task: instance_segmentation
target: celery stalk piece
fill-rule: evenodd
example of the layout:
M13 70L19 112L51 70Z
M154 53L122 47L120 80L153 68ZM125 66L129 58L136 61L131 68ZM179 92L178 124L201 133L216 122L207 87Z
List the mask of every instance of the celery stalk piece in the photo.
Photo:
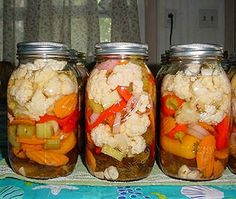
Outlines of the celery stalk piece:
M35 134L35 126L33 125L29 125L19 124L21 125L17 125L17 136L21 137L25 137L30 138Z
M125 156L123 153L117 150L106 144L102 147L102 148L101 152L118 160L118 161L122 161L122 160Z
M51 123L47 122L45 123L37 123L36 126L36 136L39 138L51 138L52 134L53 136L54 131L52 126Z

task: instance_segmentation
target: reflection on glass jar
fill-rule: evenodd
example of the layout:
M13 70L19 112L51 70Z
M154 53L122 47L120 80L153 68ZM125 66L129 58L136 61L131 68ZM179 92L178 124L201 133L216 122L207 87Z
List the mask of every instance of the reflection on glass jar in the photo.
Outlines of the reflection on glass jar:
M78 154L77 149L77 126L80 108L78 105L78 85L76 75L72 72L71 67L67 62L69 57L68 50L66 46L60 43L42 42L24 42L17 45L17 53L19 61L18 67L12 74L9 81L7 95L8 117L9 160L13 170L17 173L27 177L44 179L68 175L71 173L76 163Z
M220 46L207 44L190 44L188 45L177 45L171 47L170 60L171 64L166 75L162 79L160 100L161 104L160 111L160 164L163 171L167 175L181 179L190 180L207 180L219 178L222 174L227 163L229 152L228 153L229 146L230 102L231 98L229 81L221 66L222 49Z
M228 165L229 168L232 173L236 174L236 54L234 53L235 54L231 55L228 61L229 69L227 75L231 82L231 93L232 97L231 101L232 115L232 126L230 140L230 154L229 158Z
M97 64L91 73L87 83L85 100L86 98L86 160L89 171L95 176L99 178L114 181L127 181L141 179L149 175L155 160L155 111L156 91L154 78L145 63L147 56L147 45L128 43L104 43L96 46L96 58Z

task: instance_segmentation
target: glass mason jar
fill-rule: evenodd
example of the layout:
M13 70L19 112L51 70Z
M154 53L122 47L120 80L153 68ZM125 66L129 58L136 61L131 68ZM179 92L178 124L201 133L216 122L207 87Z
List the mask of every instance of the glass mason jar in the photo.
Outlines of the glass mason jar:
M78 104L79 89L78 88L77 77L67 62L69 58L69 53L68 49L64 44L49 42L23 42L17 44L17 52L19 63L18 67L12 74L9 81L7 94L8 122L9 159L12 169L17 173L27 177L33 178L44 179L65 176L71 173L75 166L78 157L77 140L77 127L80 108Z
M78 141L79 139L78 146L79 152L82 154L84 154L85 136L84 131L85 133L84 123L85 125L85 103L84 99L85 87L87 79L89 75L87 68L86 69L85 64L86 60L85 53L81 52L78 52L78 51L74 49L70 49L70 56L69 63L71 63L79 77L80 77L79 88L81 92L80 93L80 98L79 96L80 101L79 102L81 109L81 114L78 131Z
M171 47L170 58L170 65L161 82L160 111L160 165L164 173L169 176L181 179L190 180L209 180L219 178L222 174L227 163L229 152L230 118L230 108L231 94L229 81L221 66L222 51L222 47L217 45L205 44L189 44L185 45L176 45Z
M231 106L232 112L231 110L232 116L232 126L230 140L230 153L228 163L228 167L232 173L236 174L236 53L232 54L234 55L231 55L228 61L228 63L229 69L227 73L228 77L231 82L231 98Z
M131 43L116 42L118 43L103 43L96 45L96 65L88 78L85 97L86 107L86 161L89 171L98 178L113 181L128 181L141 179L148 176L153 166L155 159L155 112L156 94L155 81L145 62L147 58L147 45Z

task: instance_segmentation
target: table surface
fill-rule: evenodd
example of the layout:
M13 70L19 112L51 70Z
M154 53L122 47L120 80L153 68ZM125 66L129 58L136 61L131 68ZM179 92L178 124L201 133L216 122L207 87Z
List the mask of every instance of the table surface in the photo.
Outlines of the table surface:
M163 181L142 185L142 183L124 183L120 184L100 182L96 184L80 183L77 179L76 183L70 183L70 181L62 180L56 183L54 181L46 180L42 183L41 181L37 182L37 180L32 181L31 179L21 178L16 175L5 175L0 181L0 199L25 198L38 198L42 199L51 198L63 198L98 199L129 199L127 198L136 199L140 198L147 199L176 199L184 198L203 199L218 199L222 198L231 199L236 198L236 175L235 177L235 182L233 173L228 175L231 180L220 181L217 183L214 181L206 183L192 182L177 183L162 174L160 178L167 180L167 183L162 183ZM6 125L5 102L0 101L0 159L7 157L6 148ZM2 175L4 171L2 165L0 165L0 172ZM10 167L8 170L11 172ZM89 175L87 172L87 178Z

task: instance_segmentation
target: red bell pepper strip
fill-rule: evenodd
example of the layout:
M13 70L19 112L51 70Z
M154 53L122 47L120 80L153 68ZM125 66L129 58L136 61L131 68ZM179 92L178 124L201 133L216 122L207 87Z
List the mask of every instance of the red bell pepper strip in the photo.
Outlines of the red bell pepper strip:
M101 123L108 117L123 110L126 106L126 103L124 99L121 100L121 101L117 103L112 105L112 106L100 113L100 114L96 121L92 124L88 124L88 123L87 121L88 129L88 130L92 130L93 128L97 126Z
M42 123L47 122L53 120L57 121L58 123L59 119L60 118L58 118L54 115L50 115L46 114L42 116L41 116L39 121L38 122L38 123Z
M185 102L184 100L180 98L173 94L168 94L164 96L161 99L161 109L162 113L166 116L174 116L179 107Z
M125 87L118 86L116 89L119 94L126 102L132 97L132 93Z
M183 124L178 124L177 126L172 129L168 134L167 132L167 136L173 139L176 139L181 140L186 133L187 129L187 125Z
M226 115L222 121L215 126L215 128L216 132L217 132L215 136L216 140L216 149L219 150L223 149L228 147L229 141L229 136L230 124L230 120L229 116Z
M80 111L79 113L78 109L74 109L76 110L74 111L69 115L65 118L61 119L58 121L59 125L61 128L63 132L68 133L72 132L77 126L76 126L80 116Z

